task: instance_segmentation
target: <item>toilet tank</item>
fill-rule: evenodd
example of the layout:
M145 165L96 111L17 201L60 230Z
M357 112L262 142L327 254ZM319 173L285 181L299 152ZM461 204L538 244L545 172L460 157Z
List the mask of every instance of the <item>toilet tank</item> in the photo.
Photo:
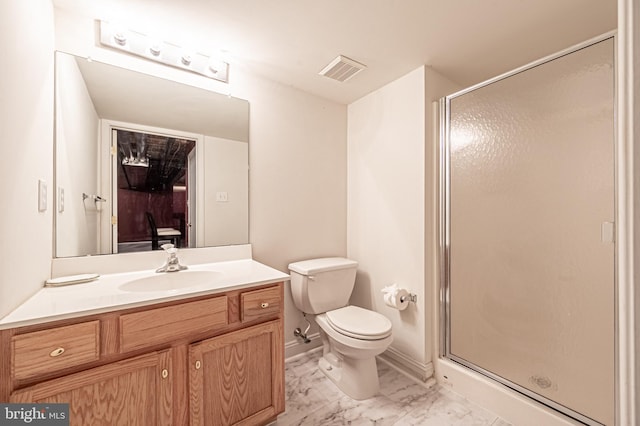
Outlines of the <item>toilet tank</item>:
M305 313L317 314L343 307L347 305L354 286L358 262L349 259L337 257L314 259L291 263L289 267L291 279L291 290L294 303L298 309Z

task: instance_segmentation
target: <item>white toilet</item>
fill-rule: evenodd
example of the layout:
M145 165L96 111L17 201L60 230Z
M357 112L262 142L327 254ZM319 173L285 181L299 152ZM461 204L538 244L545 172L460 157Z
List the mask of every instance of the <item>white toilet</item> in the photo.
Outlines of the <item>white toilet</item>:
M355 282L357 262L346 258L333 257L307 260L290 264L291 288L294 303L298 309L307 314L315 314L323 344L323 356L319 362L319 367L344 393L357 400L370 398L378 392L379 384L375 356L385 351L392 341L392 325L389 319L378 313L348 304Z

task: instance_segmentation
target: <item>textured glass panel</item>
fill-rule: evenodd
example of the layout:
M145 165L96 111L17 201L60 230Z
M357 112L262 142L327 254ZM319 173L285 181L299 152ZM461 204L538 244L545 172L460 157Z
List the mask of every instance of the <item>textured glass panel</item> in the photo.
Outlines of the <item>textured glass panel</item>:
M603 423L613 424L614 400L614 243L601 241L601 223L614 221L613 41L609 39L451 99L450 129L450 351L452 355L482 368L570 409Z

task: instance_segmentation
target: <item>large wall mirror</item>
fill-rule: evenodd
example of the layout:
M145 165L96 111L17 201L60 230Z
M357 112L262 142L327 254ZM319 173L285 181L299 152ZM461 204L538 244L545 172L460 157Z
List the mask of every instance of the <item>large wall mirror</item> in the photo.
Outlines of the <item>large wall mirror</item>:
M248 243L248 163L249 103L244 100L56 51L55 234L55 257L81 256L152 250L168 241L182 247L205 247Z

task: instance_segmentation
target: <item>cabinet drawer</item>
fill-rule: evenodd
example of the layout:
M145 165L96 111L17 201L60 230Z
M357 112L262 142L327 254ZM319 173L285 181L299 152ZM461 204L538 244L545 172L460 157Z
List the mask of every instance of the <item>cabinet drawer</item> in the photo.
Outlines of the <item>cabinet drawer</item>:
M279 286L264 289L245 292L241 294L241 321L244 322L252 321L261 318L265 318L277 316L280 311L282 302L281 289Z
M170 342L196 334L228 325L227 304L227 296L221 296L210 299L203 300L128 314L120 315L120 351L125 352L150 346Z
M20 380L98 360L100 351L99 343L100 339L100 322L96 320L82 323L14 336L12 340L12 372L15 379Z

